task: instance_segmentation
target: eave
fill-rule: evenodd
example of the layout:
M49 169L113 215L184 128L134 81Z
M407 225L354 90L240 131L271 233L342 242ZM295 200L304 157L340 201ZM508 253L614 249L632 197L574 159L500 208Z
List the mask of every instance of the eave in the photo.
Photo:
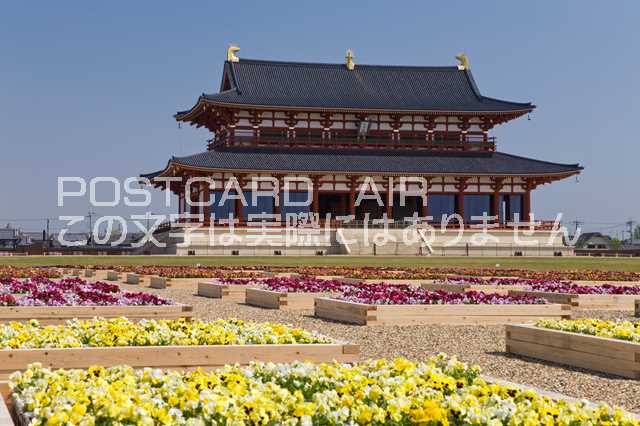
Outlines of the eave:
M578 170L554 173L474 173L452 172L406 173L377 171L365 172L352 172L348 173L343 171L327 170L296 170L240 169L201 167L189 166L178 163L171 159L165 169L151 179L150 180L154 186L162 186L161 182L154 182L155 178L160 177L176 176L178 172L182 172L193 173L201 175L215 173L266 174L296 174L321 175L334 174L338 173L343 174L350 174L364 176L392 176L396 177L403 176L438 177L446 176L463 177L501 177L506 178L510 177L545 178L552 178L552 181L561 180L575 175L579 175L583 169L581 166Z
M404 115L409 114L433 116L446 115L477 116L502 116L506 115L516 118L534 110L537 106L533 105L527 108L511 110L485 111L441 110L390 109L382 109L370 108L362 109L358 108L310 107L275 106L271 105L244 104L218 101L213 101L200 96L197 102L190 110L176 113L174 116L176 120L186 122L196 118L203 110L207 106L215 106L239 110L248 109L257 109L269 111L327 112L350 113L393 114L399 114Z

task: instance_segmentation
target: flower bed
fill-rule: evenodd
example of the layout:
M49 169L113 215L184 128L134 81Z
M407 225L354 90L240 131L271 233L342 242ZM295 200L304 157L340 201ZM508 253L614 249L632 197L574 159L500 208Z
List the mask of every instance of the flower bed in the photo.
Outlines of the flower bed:
M516 277L526 279L553 281L569 280L574 281L584 280L589 281L640 281L640 272L590 270L539 271L522 269L504 268L477 268L443 267L400 268L394 267L328 267L320 268L310 267L306 268L302 267L296 270L301 273L307 275L323 275L342 276L363 279L388 280L411 280L444 279L454 276L487 277Z
M296 360L305 360L317 362L344 361L355 361L358 357L358 347L341 343L316 333L279 324L248 322L232 319L207 322L196 320L143 320L135 322L125 318L95 318L88 320L71 320L57 326L44 326L35 321L0 325L0 377L4 377L16 370L24 370L31 362L41 362L52 368L86 368L92 365L110 366L125 363L134 367L170 367L174 368L195 367L211 368L233 363L246 364L252 361L290 362Z
M406 285L380 283L374 284L355 284L345 283L335 280L299 279L287 279L279 278L257 281L246 281L247 284L253 283L258 288L249 288L245 290L247 304L273 309L305 310L314 308L316 298L323 296L334 296L338 299L362 304L381 305L454 304L546 304L544 299L528 296L508 296L478 292L458 293L452 293L440 291L434 292Z
M594 285L580 285L568 282L533 282L530 287L536 291L561 293L582 294L589 294L587 295L600 294L627 295L640 295L640 286L620 286L608 284Z
M469 291L474 291L493 292L507 295L510 290L529 290L542 291L571 292L587 294L640 294L640 287L636 286L623 286L619 284L592 284L580 285L570 281L553 281L537 279L507 278L494 277L490 278L474 277L450 277L444 280L435 280L429 283L425 283L420 286L432 291L438 290L458 292ZM577 291L570 291L573 289L577 289Z
M6 279L0 281L0 322L37 319L46 323L56 323L73 318L90 318L96 316L112 317L125 316L132 318L176 318L192 316L192 308L148 293L121 291L117 285L104 282L88 282L79 278L69 278L58 281L52 281L48 279L36 279L25 281Z
M640 379L640 323L608 321L593 319L577 319L556 321L542 320L533 325L508 325L506 329L506 352L553 362L636 379Z
M518 278L500 278L452 277L445 280L437 280L431 283L425 283L420 286L431 291L465 292L472 291L490 293L495 293L503 295L507 295L509 290L526 290L532 283L532 281Z
M59 325L43 326L34 320L27 323L18 323L0 324L0 349L15 349L138 346L185 346L247 344L297 344L330 343L331 339L315 333L278 324L249 322L235 319L210 321L177 319L143 320L137 322L122 317L110 319L98 318L83 320L71 320Z
M139 305L171 305L171 301L151 294L139 292L122 292L117 285L104 282L89 282L79 278L67 278L57 281L52 281L48 279L34 279L27 281L21 281L13 279L0 280L0 294L12 296L13 300L8 298L3 306L107 306L118 305L122 306Z
M371 285L347 291L336 297L315 299L315 316L326 319L362 325L409 325L432 324L497 324L534 321L540 318L568 318L570 314L570 305L549 304L543 299L528 296L514 297L474 292L463 293L431 292L424 289L405 286Z
M300 274L307 276L325 276L344 277L374 280L423 280L444 279L463 276L468 277L515 277L525 279L552 281L570 280L575 281L614 281L618 282L631 281L640 282L640 272L589 270L539 271L510 268L474 268L452 267L424 267L406 268L373 266L357 267L342 266L330 267L255 266L244 266L240 268L236 266L188 266L184 265L166 266L153 266L149 265L131 266L97 265L93 266L61 265L56 268L63 268L106 270L114 270L120 272L133 272L143 275L155 275L171 278L229 278L240 277L251 278L264 276L268 273ZM30 270L58 274L55 268L24 268L4 267L22 271ZM5 273L4 276L19 276L15 273Z
M407 425L516 424L557 424L559 418L566 424L603 424L637 426L638 422L633 416L619 409L579 402L556 401L532 391L501 384L488 383L479 376L479 369L442 356L422 363L414 363L404 359L387 360L373 360L357 365L332 364L319 366L306 363L295 363L290 365L254 364L248 367L229 366L217 372L194 371L185 373L147 369L137 371L125 366L110 368L95 367L88 370L51 370L34 363L25 373L13 375L10 384L15 411L21 420L33 424L55 423L94 424L98 418L104 424L162 424L185 425L222 424L346 425L384 424Z
M4 266L0 266L0 279L4 279L17 278L21 279L28 278L59 278L61 275L57 268L39 267L26 267Z
M506 296L493 293L472 292L458 293L439 291L431 291L421 288L404 285L391 285L380 283L347 288L343 290L341 295L335 298L358 303L381 305L449 304L534 304L544 304L548 302L541 298L527 295L517 296Z
M273 309L313 309L314 304L313 299L319 295L326 295L340 292L355 285L351 283L345 282L339 280L321 279L309 277L274 277L259 279L220 279L207 283L198 283L198 294L206 297L225 298L235 300L256 306Z
M512 295L528 295L542 297L553 302L570 304L576 308L589 309L634 310L636 300L640 299L640 286L619 286L606 284L600 285L580 285L569 283L539 283L533 285L527 290L513 290L508 293Z
M538 327L576 333L625 340L640 343L640 322L622 321L615 321L587 318L579 318L581 319L554 321L552 320L542 320L537 322L536 325Z
M141 275L152 275L175 279L193 279L216 278L256 278L264 275L263 271L234 268L229 268L206 266L158 266L145 265L141 266L132 266L121 268L116 268L121 272L129 272Z

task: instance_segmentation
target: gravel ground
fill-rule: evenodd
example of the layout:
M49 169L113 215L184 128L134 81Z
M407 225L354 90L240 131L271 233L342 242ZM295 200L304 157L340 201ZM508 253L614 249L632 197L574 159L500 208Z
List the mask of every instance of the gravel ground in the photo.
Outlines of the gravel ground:
M356 326L330 322L313 318L311 311L291 312L258 308L234 302L195 296L195 285L180 284L167 289L157 290L141 286L122 284L123 289L145 291L167 297L179 302L192 305L196 316L205 319L228 318L233 317L247 320L280 322L318 331L334 338L359 344L363 359L400 356L418 360L440 352L458 356L460 360L479 365L484 373L501 379L596 402L601 401L640 413L640 381L627 379L547 362L508 355L504 351L504 326L380 326L376 327ZM611 319L616 318L633 319L631 312L606 311L576 311L577 316L587 316Z

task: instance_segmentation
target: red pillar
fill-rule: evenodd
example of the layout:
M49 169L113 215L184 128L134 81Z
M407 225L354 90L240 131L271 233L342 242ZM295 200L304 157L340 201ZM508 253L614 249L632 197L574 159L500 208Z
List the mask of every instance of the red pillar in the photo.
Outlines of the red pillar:
M242 199L236 199L234 205L234 217L237 221L238 225L244 222L243 213L243 207ZM238 178L238 184L241 190L243 190L242 189L244 185L244 181L242 178ZM239 193L236 194L239 195Z
M356 217L355 219L356 211L356 205L355 207L356 199L356 191L357 181L356 183L357 178L355 177L350 177L349 190L349 215L353 217L355 221Z
M281 178L280 176L276 176L276 181L277 179L275 190L276 194L274 202L274 213L277 217L276 221L277 220L280 221L281 219L281 207L280 202L281 202L280 198L281 188Z
M313 189L312 187L313 192L312 205L311 211L316 214L319 213L319 188L320 184L319 177L315 175L312 179Z
M424 191L422 195L418 196L419 210L421 217L425 218L429 215L428 200L428 193L430 186L431 178L426 178L427 184L426 182L427 188L423 188Z
M420 211L420 215L422 218L426 218L428 215L428 204L425 204L423 199L420 195L418 198L418 199Z
M183 186L179 188L178 197L178 214L183 214L185 209L185 197L184 186Z
M234 211L234 217L237 221L238 225L244 221L243 214L243 207L242 200L238 199L235 200Z
M384 207L386 207L387 219L393 219L393 206L391 205L390 196L389 197L390 192L387 192L387 205Z
M210 223L210 205L209 207L210 199L210 185L209 181L202 181L201 184L201 189L202 193L201 200L205 205L201 206L203 217L204 215L203 224L207 227Z
M190 188L189 200L191 204L189 207L189 213L193 215L197 215L200 207L194 204L199 201L199 185L191 185ZM191 222L194 219L190 219Z
M345 198L344 194L341 193L337 195L339 196L338 212L338 216L342 216L346 214L346 196Z
M495 218L495 223L500 223L500 195L499 191L495 191L492 197L492 210L491 215L496 217Z
M527 189L523 195L522 212L522 216L523 216L522 220L527 222L530 220L531 204L531 190Z
M386 213L387 219L390 220L393 218L393 205L392 207L393 201L393 181L388 178L387 177L386 188L387 192L386 193L386 203L385 201Z
M464 212L465 214L464 207L464 192L465 191L461 190L456 194L457 213L463 218L462 220L464 221Z

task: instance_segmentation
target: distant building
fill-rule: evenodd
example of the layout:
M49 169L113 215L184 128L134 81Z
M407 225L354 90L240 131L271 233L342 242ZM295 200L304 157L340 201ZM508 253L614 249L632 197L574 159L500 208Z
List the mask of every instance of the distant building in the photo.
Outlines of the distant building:
M75 243L81 241L88 241L89 234L85 232L67 232L63 235L64 241L71 243ZM60 242L59 238L59 234L52 236L52 248L57 249L64 246Z
M20 235L20 230L7 225L5 228L0 228L0 249L15 249L19 243L21 238Z
M608 250L612 249L612 238L599 232L592 232L586 233L580 235L576 243L576 248L584 250Z
M639 250L640 248L640 239L631 239L623 241L622 247L626 249L635 249Z
M30 245L37 242L43 242L47 240L46 232L40 231L31 232L27 231L27 232L23 231L21 234L21 238L20 245Z

